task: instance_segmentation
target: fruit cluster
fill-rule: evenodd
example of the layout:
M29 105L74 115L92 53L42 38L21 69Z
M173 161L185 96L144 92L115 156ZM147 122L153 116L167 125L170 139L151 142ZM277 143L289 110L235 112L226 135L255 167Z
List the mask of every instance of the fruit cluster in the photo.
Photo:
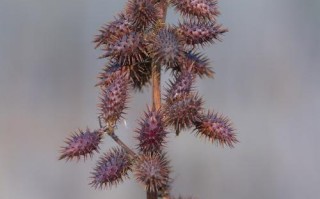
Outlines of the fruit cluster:
M173 130L178 136L181 131L190 130L200 137L204 137L223 146L233 147L237 140L230 121L225 117L212 111L205 111L202 107L204 102L196 91L194 85L196 78L213 77L214 73L207 58L198 49L220 40L220 36L228 30L217 23L216 18L219 14L216 0L129 0L124 10L111 22L102 27L99 34L95 38L96 48L100 47L103 51L101 58L108 58L106 66L99 75L99 81L97 85L101 90L100 102L98 106L100 110L100 128L94 131L87 130L76 133L66 141L66 145L62 150L60 158L69 160L83 157L92 156L93 152L99 150L99 145L105 135L109 135L118 143L120 147L113 148L102 156L93 172L91 185L96 188L108 188L119 183L128 177L128 172L133 172L137 181L144 185L148 193L155 193L160 196L169 196L170 185L172 181L169 176L171 169L164 147L166 143L168 134ZM136 153L130 149L117 137L115 130L118 122L124 115L130 94L142 90L152 82L153 92L160 87L155 86L152 78L160 78L161 70L170 71L173 78L168 83L160 104L154 102L153 106L148 107L135 132L135 137L138 142ZM176 25L169 25L165 24L166 10L171 7L181 14L182 20Z

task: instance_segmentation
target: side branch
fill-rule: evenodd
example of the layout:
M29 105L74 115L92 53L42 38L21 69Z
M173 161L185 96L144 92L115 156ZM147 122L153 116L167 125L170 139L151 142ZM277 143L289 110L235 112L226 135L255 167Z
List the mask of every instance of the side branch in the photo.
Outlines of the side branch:
M110 125L110 126L103 127L102 125L100 116L98 117L100 129L106 134L107 134L121 147L131 156L134 158L136 158L139 156L125 144L114 132L114 126Z
M108 131L105 131L111 138L129 154L134 158L138 157L137 154L128 147L114 132L115 131L111 131L107 130Z

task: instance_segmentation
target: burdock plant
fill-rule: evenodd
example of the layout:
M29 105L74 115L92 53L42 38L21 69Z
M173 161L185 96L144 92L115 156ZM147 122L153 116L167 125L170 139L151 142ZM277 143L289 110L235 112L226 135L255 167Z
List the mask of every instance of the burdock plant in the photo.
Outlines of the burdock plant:
M90 184L95 188L101 188L108 189L120 183L129 177L131 171L138 182L144 186L147 194L147 199L164 198L175 198L169 194L172 182L169 174L174 170L170 167L168 156L165 150L168 133L178 134L184 131L191 131L199 137L203 137L214 143L224 146L232 147L237 141L231 122L224 116L213 111L202 108L204 101L197 93L194 84L198 78L213 77L214 73L207 58L197 51L205 46L215 43L228 30L217 23L216 18L219 14L216 0L129 0L124 10L111 22L101 27L100 34L95 37L96 48L100 47L104 52L101 57L108 60L106 66L99 75L99 80L96 85L101 89L100 102L98 106L100 110L99 118L99 128L95 130L85 129L75 133L66 141L66 145L62 149L60 159L70 160L91 157L94 153L99 151L99 145L105 136L110 136L119 146L111 149L101 157L92 173ZM129 95L135 92L142 91L151 84L152 88L152 105L147 106L145 113L140 120L139 126L134 132L134 136L138 143L136 149L132 149L122 142L115 132L117 125L127 109ZM174 25L165 24L166 12L169 7L180 13L182 18L178 24ZM173 77L167 84L162 97L161 94L160 81L161 71L165 72L169 71Z

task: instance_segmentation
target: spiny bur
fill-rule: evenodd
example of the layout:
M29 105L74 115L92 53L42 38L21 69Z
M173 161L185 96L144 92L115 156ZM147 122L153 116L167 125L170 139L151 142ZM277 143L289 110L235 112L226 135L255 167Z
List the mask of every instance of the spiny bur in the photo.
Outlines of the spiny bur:
M140 127L136 131L137 135L136 138L139 142L138 147L139 151L140 151L145 154L149 153L153 153L160 152L165 143L165 139L168 132L164 131L166 126L163 120L163 115L159 110L151 109L151 111L148 107L148 109L140 123Z
M208 113L204 115L201 116L200 120L196 121L195 124L195 128L196 134L200 136L200 137L204 137L208 139L213 142L216 142L223 146L226 145L230 147L233 147L234 143L237 143L238 141L235 136L233 127L232 126L229 119L217 113L215 113L208 111Z
M127 15L130 17L132 25L137 29L144 29L150 26L150 25L154 25L160 17L159 7L158 6L155 0L129 0L126 11Z
M173 100L167 100L171 103L167 103L164 107L164 112L166 120L165 120L167 124L173 126L177 135L182 131L180 130L186 130L192 127L194 122L199 120L202 109L203 100L196 94L192 93L188 94L182 94L178 97Z
M202 20L208 19L211 20L215 20L215 17L219 15L221 13L218 11L217 4L217 0L171 0L172 3L176 10L180 12L182 16L186 16L191 18L195 17Z
M214 43L215 40L220 40L220 35L228 31L220 25L213 22L192 21L186 22L187 21L184 22L179 24L177 31L179 34L183 42L188 45L201 45L203 46L209 43Z
M152 154L150 154L142 155L137 161L135 165L135 169L134 173L136 177L137 181L144 185L147 190L150 191L159 191L160 189L168 184L170 180L169 173L170 173L170 169L169 162L164 154L156 153Z
M191 69L192 72L201 78L206 77L212 78L214 74L214 72L210 66L209 65L209 60L203 54L199 53L194 50L192 50L184 52L184 56L181 58L179 62L180 62L182 70Z
M130 158L126 152L122 149L117 148L113 148L101 158L97 164L97 166L92 174L92 180L91 185L96 188L108 188L112 186L112 185L116 185L123 181L124 178L128 178L128 171L130 171L131 170L132 162Z
M87 128L86 131L79 130L79 133L75 132L70 139L69 137L65 143L68 144L62 149L60 158L58 159L64 159L68 160L77 159L79 160L81 157L86 158L88 155L91 156L93 155L94 151L98 152L99 148L99 144L100 144L103 137L103 133L100 131L91 131Z
M151 47L150 52L151 52L155 62L158 64L165 65L163 66L173 67L177 65L178 59L182 56L183 52L183 45L181 41L179 40L178 36L172 28L163 28L152 37Z

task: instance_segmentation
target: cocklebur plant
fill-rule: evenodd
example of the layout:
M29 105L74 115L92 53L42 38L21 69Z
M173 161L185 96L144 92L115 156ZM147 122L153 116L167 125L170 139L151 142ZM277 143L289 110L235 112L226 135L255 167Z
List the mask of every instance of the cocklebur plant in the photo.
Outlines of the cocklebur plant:
M101 142L106 136L110 136L119 146L104 153L91 174L91 184L94 188L109 189L129 178L129 173L133 173L137 182L143 185L147 194L147 199L164 198L176 198L170 195L172 180L169 175L173 171L165 148L169 133L179 134L184 131L191 130L197 137L202 137L220 145L232 147L238 142L231 123L228 118L211 110L204 110L203 106L204 102L196 90L194 83L198 78L213 77L214 73L209 65L209 61L199 50L204 47L221 40L221 35L228 31L215 20L219 14L216 0L129 0L124 10L111 22L103 26L100 30L100 34L95 37L96 48L100 47L103 51L101 58L107 58L107 63L98 77L99 81L96 86L100 88L99 119L99 127L95 130L86 129L73 134L61 151L60 159L73 160L88 157L99 151ZM133 134L138 143L135 150L128 147L117 135L115 131L120 119L125 117L128 106L128 100L134 92L141 92L147 86L152 86L152 105L147 106L146 110ZM166 24L165 21L167 9L171 7L182 16L182 20L177 24ZM165 72L169 71L173 78L167 83L162 96L160 87L161 77L161 71Z

